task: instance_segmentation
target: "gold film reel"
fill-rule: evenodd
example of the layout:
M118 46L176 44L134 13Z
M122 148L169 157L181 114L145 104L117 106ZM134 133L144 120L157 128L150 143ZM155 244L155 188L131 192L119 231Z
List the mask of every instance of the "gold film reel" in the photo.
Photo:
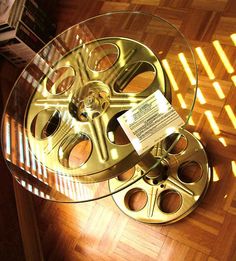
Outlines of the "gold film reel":
M190 213L199 205L200 201L206 192L210 181L210 171L206 154L202 145L192 134L185 130L181 130L179 134L173 134L165 139L161 145L154 147L151 153L156 160L161 158L161 161L157 168L145 175L143 175L146 170L147 164L141 162L128 171L117 177L109 181L110 190L114 191L126 183L126 188L120 192L112 195L113 198L118 207L126 214L131 217L142 222L151 223L167 224L178 221ZM166 158L162 159L163 153L170 148L170 146L176 137L179 139ZM140 179L133 184L132 180ZM129 182L132 185L128 186Z
M69 52L58 61L41 81L32 96L25 115L25 125L28 132L29 145L32 152L49 170L58 171L64 175L80 178L80 182L96 182L109 179L130 168L140 160L140 158L119 126L116 118L158 89L170 100L170 92L163 69L158 59L150 49L141 43L127 38L110 37L100 39L83 44Z

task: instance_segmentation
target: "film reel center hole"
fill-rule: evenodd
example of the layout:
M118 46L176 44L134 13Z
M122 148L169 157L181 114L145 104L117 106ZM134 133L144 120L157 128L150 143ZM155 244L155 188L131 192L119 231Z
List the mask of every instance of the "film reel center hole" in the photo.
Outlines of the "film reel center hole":
M148 198L146 192L143 190L139 188L135 188L128 191L128 192L125 196L124 200L127 208L132 211L139 211L143 209L147 203Z
M82 166L82 165L86 163L90 156L92 151L92 143L90 139L87 136L83 135L70 135L70 136L65 139L64 139L59 148L59 160L61 164L65 167L75 169L73 168L78 168Z
M152 83L154 81L156 74L154 69L152 65L146 62L138 62L131 65L130 65L123 69L123 73L116 79L114 86L115 91L119 92L120 93L140 93L147 89Z
M127 136L120 125L117 119L120 116L124 113L126 112L124 111L117 113L116 115L112 117L108 124L107 130L108 130L107 134L110 141L115 144L118 145L126 145L130 143L130 142Z
M201 165L197 162L193 161L188 161L190 162L185 162L180 165L178 169L178 178L183 182L188 183L192 183L196 182L200 180L202 176L202 169Z
M122 182L130 180L134 174L135 170L135 167L134 167L130 169L129 170L124 172L119 175L118 175L117 179L120 181L122 181Z
M70 88L73 84L75 80L75 72L73 68L71 67L60 67L62 68L55 69L48 77L46 81L46 87L49 93L50 92L52 94L60 94L70 89Z
M107 70L113 66L116 62L118 60L119 54L119 50L117 46L113 44L109 43L104 43L94 48L89 54L88 62L88 66L91 70L95 71L100 72Z
M181 206L182 202L182 198L180 194L173 190L164 190L160 195L158 199L158 206L162 212L167 213L173 213L177 211Z
M57 110L50 109L46 109L41 111L36 115L31 123L30 129L33 136L34 137L38 139L44 139L54 134L56 130L57 130L59 126L61 121L60 114Z
M187 138L183 135L181 135L177 133L173 133L166 138L164 142L164 146L165 150L169 150L171 146L175 141L177 138L178 140L174 146L170 151L171 154L178 154L184 151L187 147L188 143Z
M160 184L160 186L162 188L165 186L162 184L161 183L167 179L168 177L169 176L165 173L163 173L158 177L150 177L147 175L144 176L144 178L145 182L149 184L150 185L156 185Z

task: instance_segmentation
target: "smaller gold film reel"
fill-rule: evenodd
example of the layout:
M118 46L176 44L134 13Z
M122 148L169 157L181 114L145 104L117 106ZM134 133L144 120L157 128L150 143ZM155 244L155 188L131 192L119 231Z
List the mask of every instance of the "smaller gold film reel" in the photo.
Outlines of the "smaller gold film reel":
M119 192L112 195L115 202L120 209L128 216L142 222L149 223L169 224L177 221L183 218L195 209L199 205L200 201L206 192L210 181L210 170L206 153L201 143L191 134L185 130L181 130L178 134L176 133L169 136L151 151L151 156L155 159L161 161L155 170L146 174L141 161L128 171L123 173L117 177L110 180L109 184L111 192L118 190L121 187L126 186L126 188ZM162 157L176 139L178 140L165 158Z

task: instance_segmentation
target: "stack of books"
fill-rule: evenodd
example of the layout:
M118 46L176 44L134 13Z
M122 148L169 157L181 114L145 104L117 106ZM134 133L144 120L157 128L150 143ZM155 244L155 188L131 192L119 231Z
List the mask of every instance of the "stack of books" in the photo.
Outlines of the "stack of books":
M55 36L56 29L55 25L49 18L46 11L39 4L36 0L2 0L0 3L0 54L17 66L23 66L32 59L36 52L37 52L51 39Z

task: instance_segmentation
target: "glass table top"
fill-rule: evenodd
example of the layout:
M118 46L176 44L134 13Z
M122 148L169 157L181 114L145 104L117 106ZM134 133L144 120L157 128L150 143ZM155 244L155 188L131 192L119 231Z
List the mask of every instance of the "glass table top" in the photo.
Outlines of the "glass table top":
M6 162L14 178L29 191L40 197L55 201L66 202L85 202L101 198L121 191L143 178L150 186L160 182L160 175L152 173L165 172L166 166L165 158L170 154L178 154L178 145L183 139L181 132L188 123L196 99L197 79L197 69L193 53L187 41L177 28L160 17L138 12L113 12L88 19L68 29L49 42L33 59L22 72L15 84L6 105L2 125L2 147ZM118 118L159 91L183 121L182 126L167 133L166 126L159 124L166 134L163 139L141 154L137 153L120 124Z

